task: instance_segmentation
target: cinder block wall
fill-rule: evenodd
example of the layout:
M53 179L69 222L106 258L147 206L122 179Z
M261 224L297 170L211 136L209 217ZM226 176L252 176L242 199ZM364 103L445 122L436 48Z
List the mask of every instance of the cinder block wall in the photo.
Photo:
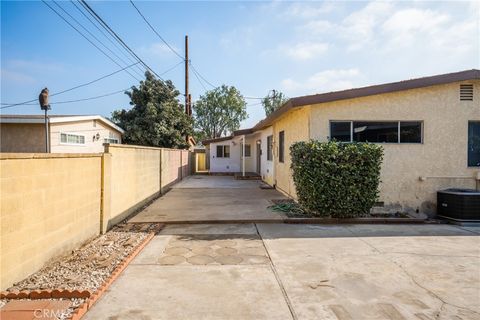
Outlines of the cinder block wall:
M189 175L191 167L189 151L124 145L107 145L105 154L56 154L0 153L1 196L0 207L0 275L0 289L4 290L15 282L23 279L41 268L50 260L63 254L105 231L157 196L176 182Z
M105 170L110 172L111 204L110 213L105 212L106 222L105 227L108 228L117 223L126 217L147 201L159 195L160 191L160 181L161 149L145 147L125 145L112 145L107 146L107 151L111 156L110 167L105 166Z
M172 185L190 174L191 170L190 152L186 150L168 149L129 145L111 144L106 146L105 156L109 155L111 159L104 158L105 183L104 188L105 199L111 198L109 209L107 200L104 203L102 231L105 231L168 189Z
M161 175L161 184L162 190L168 189L171 185L182 179L190 174L191 170L190 163L190 152L185 150L162 149L161 168L162 168Z
M14 154L0 153L1 208L0 212L1 236L0 258L1 262L1 288L5 289L39 269L49 260L61 255L78 246L87 240L99 234L100 220L101 154Z

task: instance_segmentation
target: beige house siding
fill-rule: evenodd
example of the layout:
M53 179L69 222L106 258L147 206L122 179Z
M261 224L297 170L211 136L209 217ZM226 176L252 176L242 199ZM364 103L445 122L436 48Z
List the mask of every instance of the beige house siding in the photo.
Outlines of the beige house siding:
M475 175L480 169L467 167L468 120L480 120L480 81L476 80L434 86L392 93L325 103L311 106L311 120L310 124L311 138L327 141L329 136L330 120L416 120L423 121L423 144L383 144L385 155L381 173L380 200L386 204L400 206L405 210L419 210L427 213L435 211L436 191L448 187L462 187L475 188ZM459 101L459 83L474 83L474 101ZM427 177L426 181L420 181L419 176Z
M290 167L291 163L290 153L289 149L292 144L298 141L304 141L308 140L310 135L309 130L310 114L311 110L309 106L293 110L287 113L282 117L274 122L273 127L273 142L275 173L275 183L277 189L295 198L296 196L295 188ZM283 163L279 162L279 134L281 131L285 131L284 159Z
M32 152L41 153L45 152L45 128L44 124L25 124L3 123L0 126L0 152L18 152L22 153L27 152Z
M121 143L121 133L98 120L87 120L75 122L55 123L50 124L50 130L51 152L54 153L81 152L79 153L96 153L103 152L104 148L103 146L105 137L106 138L112 137L118 139L118 142ZM79 135L83 135L85 138L85 145L75 144L67 144L61 143L61 133L69 133ZM93 139L98 134L100 139Z

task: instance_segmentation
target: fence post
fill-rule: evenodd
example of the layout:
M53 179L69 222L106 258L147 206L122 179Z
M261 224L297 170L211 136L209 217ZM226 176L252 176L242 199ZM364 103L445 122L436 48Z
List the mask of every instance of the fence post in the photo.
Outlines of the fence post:
M101 159L101 187L100 210L100 234L104 234L108 228L108 222L110 218L111 214L111 153L103 153ZM109 150L107 146L106 151Z
M162 171L163 153L163 149L162 147L159 151L160 155L159 160L159 192L161 196L163 194L162 183Z

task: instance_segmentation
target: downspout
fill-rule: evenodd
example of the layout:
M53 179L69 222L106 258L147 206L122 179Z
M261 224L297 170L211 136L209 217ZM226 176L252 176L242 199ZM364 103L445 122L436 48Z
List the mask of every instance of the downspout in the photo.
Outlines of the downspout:
M242 136L243 141L242 148L242 176L245 177L245 135Z

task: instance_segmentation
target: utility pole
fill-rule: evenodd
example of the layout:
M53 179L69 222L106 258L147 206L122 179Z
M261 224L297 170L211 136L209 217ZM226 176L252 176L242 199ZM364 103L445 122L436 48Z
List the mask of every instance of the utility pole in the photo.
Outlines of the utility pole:
M48 116L47 112L51 109L51 107L49 103L49 92L48 88L44 88L41 92L39 96L39 103L41 108L45 113L45 118L44 116L45 122L45 152L48 153L50 152L49 139L49 131Z
M185 38L185 112L188 116L189 112L189 66L188 47L188 35L186 35Z

